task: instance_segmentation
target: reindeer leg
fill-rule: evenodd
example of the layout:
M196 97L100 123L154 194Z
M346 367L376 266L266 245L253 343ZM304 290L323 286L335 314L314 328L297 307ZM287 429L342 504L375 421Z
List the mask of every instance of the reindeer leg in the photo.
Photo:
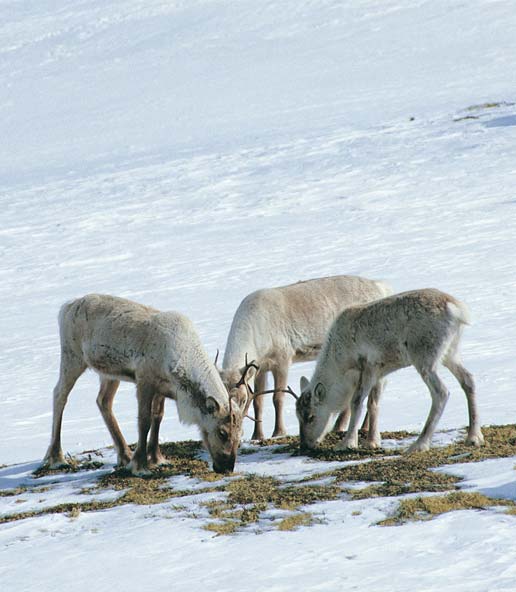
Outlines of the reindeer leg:
M288 380L288 363L286 362L282 365L278 365L273 369L274 387L275 391L273 397L273 401L275 409L275 424L272 438L285 436L287 433L284 423L283 412L285 394L282 390L286 389Z
M350 416L350 410L351 409L347 408L339 414L332 430L335 433L344 433L347 429L349 424Z
M138 431L139 435L137 447L127 468L136 476L143 476L151 474L147 467L147 438L151 424L152 414L152 404L154 397L154 389L151 385L145 384L137 384L138 413Z
M484 438L481 430L479 417L476 402L475 385L473 377L462 365L459 361L447 358L442 362L455 377L458 381L467 398L469 419L469 425L468 434L465 442L474 446L481 446L484 442Z
M161 452L159 445L159 430L162 419L164 415L165 399L162 395L156 395L153 400L152 405L152 419L148 447L148 458L151 465L163 465L170 464L170 462Z
M44 458L43 464L51 468L58 468L68 464L65 460L62 450L61 443L61 436L62 418L65 406L70 392L78 379L85 370L86 366L82 360L75 356L68 356L61 351L60 376L53 393L53 418L51 442Z
M368 398L367 409L368 409L364 423L365 423L367 419L368 424L366 446L371 449L375 449L381 447L381 435L379 430L378 417L378 403L383 390L384 385L382 380L379 380L371 390Z
M407 453L429 450L432 435L442 414L449 396L448 390L437 374L434 368L416 368L429 390L432 397L432 403L428 418L422 431L418 438L408 449Z
M253 434L251 439L261 441L265 439L263 431L263 412L264 396L258 396L253 399L254 416L255 420ZM261 392L266 390L266 372L259 370L256 375L254 384L255 388L255 392Z
M97 397L97 404L107 427L110 433L117 451L118 462L118 466L123 467L127 466L131 458L131 452L125 440L112 410L113 400L120 383L118 380L102 378L99 393Z
M376 380L371 370L367 366L361 370L359 382L351 402L351 417L349 426L346 434L343 440L336 445L335 450L357 449L358 445L358 428L364 400L369 396L371 389L375 386Z

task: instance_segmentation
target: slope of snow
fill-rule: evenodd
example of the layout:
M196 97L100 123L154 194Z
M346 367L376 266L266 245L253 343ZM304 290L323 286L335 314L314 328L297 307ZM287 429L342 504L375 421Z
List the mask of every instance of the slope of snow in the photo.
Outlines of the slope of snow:
M513 423L516 417L515 350L516 121L513 67L516 59L516 15L512 1L338 0L241 0L81 0L66 2L4 0L0 5L0 332L0 464L37 463L50 440L51 394L59 368L56 314L63 301L93 291L119 294L164 309L178 309L192 318L210 354L223 347L233 314L241 299L253 289L336 273L353 273L386 280L397 290L436 286L468 302L474 322L464 335L464 361L476 378L482 423ZM59 588L109 590L115 582L131 590L153 573L157 589L197 590L207 585L240 590L333 590L342 586L358 589L373 585L399 590L511 590L515 588L513 518L495 511L455 513L427 523L388 529L370 526L392 508L393 500L324 504L327 523L293 532L211 539L188 520L163 518L138 508L125 507L79 517L49 516L0 527L2 591L33 589L35 576L41 591ZM95 404L97 379L87 373L73 389L62 426L64 450L74 453L111 443ZM429 397L418 375L410 369L390 377L381 408L381 429L421 429L429 407ZM450 374L444 373L452 394L439 428L456 429L467 423L465 398ZM134 389L122 384L114 407L127 440L136 440ZM512 487L510 462L474 476L478 488ZM168 403L162 434L165 440L198 437L195 429L179 425L173 404ZM313 364L292 367L290 381L294 389ZM287 405L287 426L293 434L297 429L292 400ZM266 431L272 431L271 405L267 406ZM265 463L264 472L292 471Z

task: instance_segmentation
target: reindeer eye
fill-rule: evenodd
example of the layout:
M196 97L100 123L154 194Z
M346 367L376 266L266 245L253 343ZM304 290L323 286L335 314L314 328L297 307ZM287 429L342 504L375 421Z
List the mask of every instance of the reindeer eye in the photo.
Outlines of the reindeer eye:
M228 439L228 435L227 432L221 429L218 433L220 438L222 441L226 441Z
M313 423L314 419L315 419L315 415L313 414L311 414L307 416L306 422L309 423Z

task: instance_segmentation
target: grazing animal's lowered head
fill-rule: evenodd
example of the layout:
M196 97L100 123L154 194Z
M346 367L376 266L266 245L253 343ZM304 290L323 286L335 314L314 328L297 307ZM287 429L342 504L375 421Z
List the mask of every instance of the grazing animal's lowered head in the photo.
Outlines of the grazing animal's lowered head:
M246 364L239 372L231 372L219 369L220 377L228 393L228 401L227 408L223 408L214 398L208 397L206 405L209 419L204 422L209 429L201 429L202 437L205 445L213 459L213 467L216 472L229 472L233 470L239 444L243 434L243 420L247 413L253 398L253 393L248 382L259 368L253 361L248 363L246 358Z
M232 390L227 406L222 406L212 397L208 397L206 401L206 413L201 430L202 439L213 461L213 468L215 472L222 473L233 472L239 445L243 431L242 424L247 410L249 397L245 385L241 385Z
M314 449L326 434L330 431L335 414L330 412L330 407L323 404L327 396L327 391L323 383L319 382L312 388L311 383L303 376L300 382L301 394L296 403L296 412L300 427L300 446L302 450Z

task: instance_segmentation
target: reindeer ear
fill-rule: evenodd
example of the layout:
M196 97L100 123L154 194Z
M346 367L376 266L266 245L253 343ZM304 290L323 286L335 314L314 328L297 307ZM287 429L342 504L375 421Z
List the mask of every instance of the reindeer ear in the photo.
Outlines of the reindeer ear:
M206 399L206 407L209 413L215 414L219 413L220 409L220 405L216 399L210 396L209 395Z
M314 396L315 398L319 403L323 401L326 395L326 390L324 386L320 381L316 386L314 390Z
M308 387L310 383L309 383L308 379L304 376L302 376L300 380L300 388L301 392L304 392Z
M245 382L249 381L255 377L257 371L255 367L253 366L246 366L241 369L241 372L242 376L245 376ZM254 363L254 359L253 362L251 363Z
M240 385L237 390L236 393L236 398L239 406L243 409L246 407L249 399L249 393L247 387L244 385Z

